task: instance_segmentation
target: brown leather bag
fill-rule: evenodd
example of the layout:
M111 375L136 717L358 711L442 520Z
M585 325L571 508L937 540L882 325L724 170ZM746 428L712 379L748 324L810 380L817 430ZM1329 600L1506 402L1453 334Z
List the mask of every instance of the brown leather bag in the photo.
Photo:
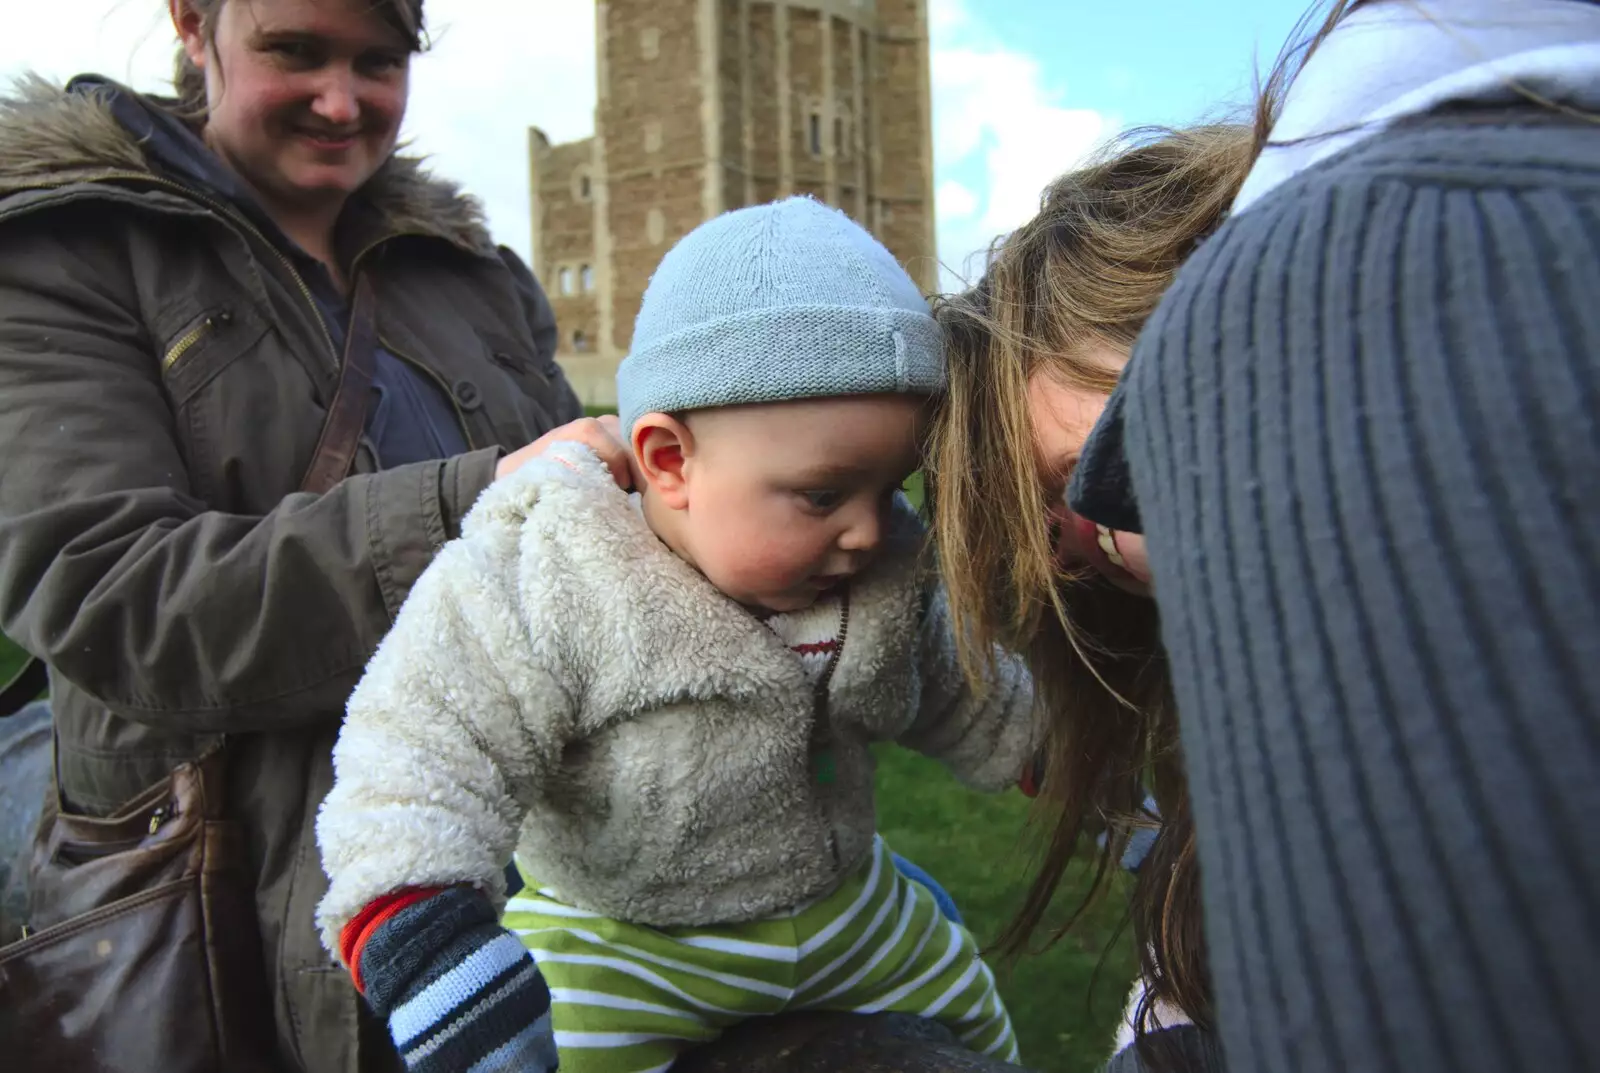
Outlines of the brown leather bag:
M42 1071L205 1073L272 1069L272 1017L252 894L239 862L240 831L221 816L223 755L219 749L197 762L185 764L109 818L64 815L48 800L34 851L29 936L0 950L0 1035L8 1051L8 1067L22 1073Z
M49 794L33 852L28 935L0 951L0 1050L13 1073L149 1073L253 1073L275 1069L274 1022L251 883L241 866L241 830L224 815L225 752L221 740L200 759L181 766L108 818L62 814L57 793ZM301 489L324 493L347 474L359 447L375 364L375 310L371 285L358 278L339 382Z

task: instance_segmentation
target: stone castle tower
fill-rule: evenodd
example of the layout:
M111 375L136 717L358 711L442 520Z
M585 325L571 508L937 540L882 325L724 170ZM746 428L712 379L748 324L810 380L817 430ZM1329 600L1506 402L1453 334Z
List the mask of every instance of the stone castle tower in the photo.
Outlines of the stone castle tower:
M614 371L630 342L633 322L650 275L669 246L699 223L721 212L794 194L809 194L840 208L874 232L928 292L936 283L927 0L601 0L597 5L598 97L593 138L555 146L536 128L530 132L534 269L551 298L562 336L558 356L579 394L589 405L614 405Z

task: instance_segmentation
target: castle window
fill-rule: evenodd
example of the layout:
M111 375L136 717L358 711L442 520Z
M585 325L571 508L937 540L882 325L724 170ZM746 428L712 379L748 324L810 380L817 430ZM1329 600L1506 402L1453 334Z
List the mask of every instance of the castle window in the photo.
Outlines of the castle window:
M834 151L836 156L846 156L845 128L843 119L836 117L834 124Z
M580 285L582 292L589 293L593 292L594 278L592 267L588 265L583 265L580 270Z
M558 289L560 294L564 296L573 294L573 273L571 268L563 266L559 269L558 278Z
M590 199L592 192L592 183L589 175L580 175L579 180L579 200L586 201Z
M589 341L585 332L581 329L573 330L572 337L572 346L575 351L580 352L587 352L589 349Z
M661 245L665 238L665 217L659 208L652 208L647 212L646 223L647 240L653 245Z
M652 153L659 151L662 145L662 127L660 122L656 120L648 120L644 125L643 131L645 152Z
M812 112L809 117L809 143L810 153L814 156L820 156L822 152L822 130L820 113Z

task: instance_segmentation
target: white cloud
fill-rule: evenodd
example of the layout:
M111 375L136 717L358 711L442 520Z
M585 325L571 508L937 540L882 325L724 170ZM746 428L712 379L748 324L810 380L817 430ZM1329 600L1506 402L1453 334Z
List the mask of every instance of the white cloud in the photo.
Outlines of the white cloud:
M484 202L496 238L527 255L530 238L527 128L539 125L553 140L563 141L592 134L595 98L594 5L586 0L427 0L426 10L435 48L414 63L412 94L405 131L414 151L428 156L435 171L457 181ZM53 4L22 4L7 13L5 33L0 35L0 85L31 69L58 81L93 70L146 90L167 90L175 43L164 0L71 0Z
M941 48L935 55L934 82L937 146L942 162L954 162L981 152L988 182L983 223L999 231L1013 227L1029 218L1037 209L1039 194L1048 181L1082 160L1108 133L1108 118L1097 111L1063 107L1043 84L1038 60L1024 54L1002 49Z
M961 220L972 216L977 210L979 203L977 196L966 186L956 180L946 180L940 184L936 194L937 213L940 220Z
M71 3L21 4L6 13L6 33L0 36L0 80L7 82L29 70L59 81L84 71L93 71L146 88L154 87L171 74L175 40L166 12L166 4L160 0L77 0Z
M416 151L429 154L436 171L457 180L485 203L496 237L526 256L531 239L528 128L537 125L556 143L592 135L596 97L594 4L580 0L428 0L427 11L435 39L434 50L417 61L407 126Z
M929 22L931 34L935 38L958 32L970 24L971 20L965 0L929 0Z
M1041 192L1051 179L1077 165L1114 130L1115 119L1097 111L1066 106L1060 91L1048 85L1038 58L1000 45L962 0L935 0L930 8L936 167L942 190L953 181L980 192L982 212L940 213L938 235L945 287L959 286L981 272L981 254L995 238L1026 221L1037 211Z

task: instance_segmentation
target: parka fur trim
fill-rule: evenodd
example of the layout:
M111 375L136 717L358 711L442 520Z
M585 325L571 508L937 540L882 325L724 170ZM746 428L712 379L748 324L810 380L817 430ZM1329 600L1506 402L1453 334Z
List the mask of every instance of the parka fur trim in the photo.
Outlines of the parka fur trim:
M137 138L117 121L102 94L71 92L36 75L26 75L16 82L12 95L0 98L0 202L10 195L36 189L112 181L133 174L158 177ZM482 257L496 255L480 203L453 183L432 176L421 160L396 154L386 162L358 194L394 232L436 237ZM146 98L159 106L171 106L171 100Z

